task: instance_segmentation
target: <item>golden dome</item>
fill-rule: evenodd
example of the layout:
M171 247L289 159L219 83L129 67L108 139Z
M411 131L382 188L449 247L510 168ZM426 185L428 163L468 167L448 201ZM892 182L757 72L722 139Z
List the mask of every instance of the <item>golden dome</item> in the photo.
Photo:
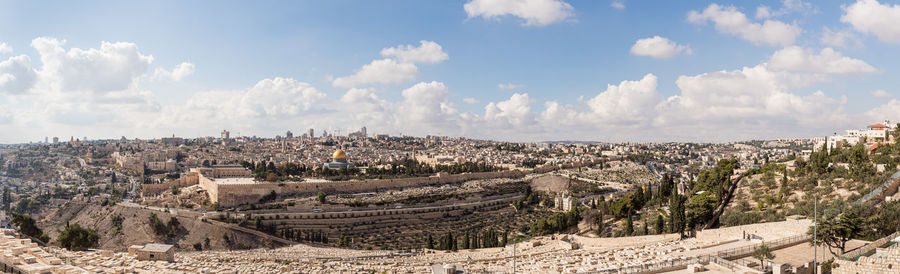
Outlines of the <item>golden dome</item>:
M346 159L347 157L345 153L340 149L337 149L334 153L332 157L334 159Z

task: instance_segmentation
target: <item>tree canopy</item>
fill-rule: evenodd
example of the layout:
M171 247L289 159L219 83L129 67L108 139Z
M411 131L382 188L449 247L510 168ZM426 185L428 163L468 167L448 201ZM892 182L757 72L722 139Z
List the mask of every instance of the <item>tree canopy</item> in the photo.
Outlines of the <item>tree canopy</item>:
M71 250L76 251L84 250L98 246L99 236L95 230L84 228L77 224L70 225L67 225L63 231L60 234L57 239L61 247Z

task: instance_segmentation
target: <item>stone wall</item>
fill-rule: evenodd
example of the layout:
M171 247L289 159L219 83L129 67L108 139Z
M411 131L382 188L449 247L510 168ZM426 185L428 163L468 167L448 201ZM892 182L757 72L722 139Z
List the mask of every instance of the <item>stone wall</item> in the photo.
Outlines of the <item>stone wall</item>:
M711 242L732 239L741 239L743 236L753 234L766 236L763 240L767 241L791 236L795 235L794 231L803 231L812 225L812 221L808 219L800 219L796 220L787 220L778 222L760 223L741 226L702 230L696 232L696 238L700 240Z
M833 262L832 267L832 273L840 274L845 273L851 274L864 273L898 273L900 270L900 248L896 246L885 249L878 248L874 255L866 257L861 257L856 261L850 261L838 259Z
M197 173L190 173L182 175L179 179L170 180L160 184L141 184L141 193L142 197L153 196L158 195L165 191L171 190L173 186L184 187L198 184L199 180Z
M392 179L376 179L321 182L264 182L217 184L213 181L201 175L200 186L207 190L211 201L222 206L228 207L254 203L258 202L260 198L273 192L282 195L313 194L322 191L330 194L337 193L371 192L380 190L441 184L455 183L473 180L520 177L526 174L521 171L502 171L498 172L469 173L450 175L443 174L439 176Z

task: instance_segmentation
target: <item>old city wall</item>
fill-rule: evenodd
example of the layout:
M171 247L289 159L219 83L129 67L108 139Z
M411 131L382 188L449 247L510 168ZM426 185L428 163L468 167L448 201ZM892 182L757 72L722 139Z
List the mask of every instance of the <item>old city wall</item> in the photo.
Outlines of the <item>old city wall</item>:
M197 173L199 178L198 183L200 187L206 190L212 203L217 203L219 195L218 189L218 185L212 180L203 175L204 174Z
M142 197L159 195L161 193L172 189L173 186L184 187L198 184L199 180L198 175L194 173L189 173L184 175L177 179L170 180L163 183L157 184L141 184L141 193Z
M378 179L320 182L310 183L306 182L263 183L241 184L215 184L211 182L206 182L207 186L203 186L209 193L213 202L217 202L222 206L234 206L259 202L260 198L273 192L282 195L312 194L320 192L335 193L371 192L388 189L463 182L471 180L518 177L524 176L526 172L518 171L503 171L497 172L470 173L438 176L394 179Z
M248 170L242 167L220 167L218 168L195 168L191 169L191 174L194 174L198 176L198 183L202 188L206 190L212 203L219 203L219 185L215 183L214 178L243 177L247 177L252 176L252 173Z

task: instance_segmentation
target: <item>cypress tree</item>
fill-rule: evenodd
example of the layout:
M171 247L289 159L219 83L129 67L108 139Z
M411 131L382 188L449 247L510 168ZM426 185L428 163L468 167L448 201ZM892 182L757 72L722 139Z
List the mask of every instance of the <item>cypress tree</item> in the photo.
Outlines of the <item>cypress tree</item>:
M461 248L464 249L469 249L470 236L469 232L465 232L467 233L465 234L463 244Z
M669 222L670 228L670 232L674 233L678 233L682 236L684 235L685 223L685 209L684 207L685 197L681 195L673 195L670 200L670 206L669 204L670 214L670 218Z
M634 232L632 220L632 214L630 210L629 209L625 222L625 235L627 236L631 236L633 233Z
M604 215L605 214L601 213L599 218L598 219L598 224L597 222L598 227L597 232L598 237L602 237L604 236L605 226L604 219Z
M450 240L451 250L456 251L458 250L458 245L456 237L453 236L452 232L448 232L448 240Z
M656 234L660 234L664 233L665 223L665 221L662 215L657 215L657 217L655 225L655 230Z

